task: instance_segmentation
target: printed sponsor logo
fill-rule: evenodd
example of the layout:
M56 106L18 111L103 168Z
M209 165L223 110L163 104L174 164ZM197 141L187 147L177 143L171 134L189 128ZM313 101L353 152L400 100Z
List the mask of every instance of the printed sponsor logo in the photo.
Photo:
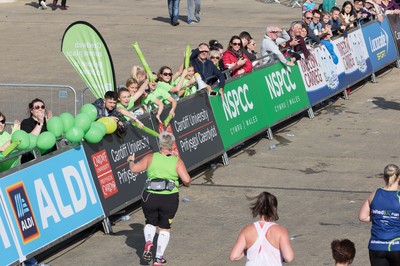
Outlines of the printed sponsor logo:
M245 113L253 109L254 105L252 101L249 101L247 94L249 91L247 84L242 85L244 86L239 86L238 88L228 91L225 94L225 99L223 102L223 107L225 116L227 121L232 120L230 119L235 118L240 115L241 112Z
M389 47L388 44L388 34L382 29L380 30L382 30L379 36L375 38L372 38L372 40L369 36L369 41L371 49L372 52L376 52L377 61L383 58L387 55Z
M101 150L91 156L97 177L103 194L104 198L107 198L113 195L118 193L118 189L116 183L111 167L106 150Z
M40 233L38 229L35 217L27 194L23 183L22 181L6 188L7 194L13 210L14 215L17 221L19 230L24 244L31 242L31 241L40 237Z

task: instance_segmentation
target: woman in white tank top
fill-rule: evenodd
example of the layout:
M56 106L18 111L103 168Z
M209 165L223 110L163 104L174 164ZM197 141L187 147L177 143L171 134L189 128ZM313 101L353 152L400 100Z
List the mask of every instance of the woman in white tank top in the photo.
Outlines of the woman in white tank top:
M275 266L282 265L282 262L289 262L293 261L294 253L290 243L287 230L283 227L275 223L273 223L279 219L277 212L277 200L275 196L267 192L263 192L254 199L254 203L249 207L252 211L253 217L259 217L259 221L248 225L241 231L233 248L230 254L230 260L233 261L239 260L246 255L247 259L246 266Z

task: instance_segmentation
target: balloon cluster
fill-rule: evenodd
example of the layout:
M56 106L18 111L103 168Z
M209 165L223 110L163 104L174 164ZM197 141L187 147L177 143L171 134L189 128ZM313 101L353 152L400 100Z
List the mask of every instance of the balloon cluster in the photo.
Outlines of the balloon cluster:
M58 116L54 116L47 121L47 131L43 132L38 136L29 133L29 134L22 130L18 130L13 132L11 142L16 144L15 145L18 150L24 150L36 147L43 153L52 148L55 144L57 139L63 136L70 142L75 143L82 141L83 139L90 143L99 143L105 135L113 133L117 128L117 124L115 120L109 117L103 117L95 121L97 117L97 110L95 106L91 104L86 104L82 106L80 113L74 117L69 113L65 112Z

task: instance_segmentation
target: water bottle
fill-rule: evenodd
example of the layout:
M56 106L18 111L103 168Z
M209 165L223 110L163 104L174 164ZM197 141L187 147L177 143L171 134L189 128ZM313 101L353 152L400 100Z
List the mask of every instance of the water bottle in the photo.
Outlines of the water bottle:
M189 198L184 197L182 200L182 202L186 203L190 201Z
M121 216L120 220L123 221L127 221L131 220L131 216L129 215L123 215L125 216Z

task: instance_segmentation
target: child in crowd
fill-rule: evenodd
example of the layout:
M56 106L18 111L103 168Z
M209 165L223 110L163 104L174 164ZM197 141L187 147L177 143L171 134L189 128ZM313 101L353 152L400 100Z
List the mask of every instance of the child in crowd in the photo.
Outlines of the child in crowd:
M194 77L194 67L191 65L190 64L187 70L187 74L184 78L184 80L182 84L182 89L176 94L181 98L194 94L197 90L197 86L196 81ZM180 82L181 78L181 76L180 76L171 83L173 84L174 86Z
M178 70L174 75L171 70L172 69L167 66L165 66L161 67L158 73L158 78L157 89L163 90L171 94L175 99L179 99L180 98L176 95L182 88L183 83L187 74L187 69L183 69L183 65L182 63ZM176 83L175 80L179 77L181 78Z
M135 64L132 68L131 73L131 77L136 79L138 83L140 83L144 81L147 77L147 75L146 71L142 68L136 65Z
M331 16L332 15L328 12L322 12L322 20L320 21L321 25L321 28L322 34L325 30L326 32L326 27L327 25L330 29L332 25Z
M5 132L6 122L6 117L0 111L0 152L3 152L11 143L11 136L13 132L20 129L20 123L18 120L14 120L14 123L12 127L11 126L12 132L10 135L6 130Z
M143 125L137 118L130 110L133 106L129 106L131 102L131 96L129 90L125 88L121 88L118 92L118 98L117 109L116 107L117 112L121 114L122 119L124 120L125 124L127 124L126 122L134 121L138 123L138 127L141 128Z

